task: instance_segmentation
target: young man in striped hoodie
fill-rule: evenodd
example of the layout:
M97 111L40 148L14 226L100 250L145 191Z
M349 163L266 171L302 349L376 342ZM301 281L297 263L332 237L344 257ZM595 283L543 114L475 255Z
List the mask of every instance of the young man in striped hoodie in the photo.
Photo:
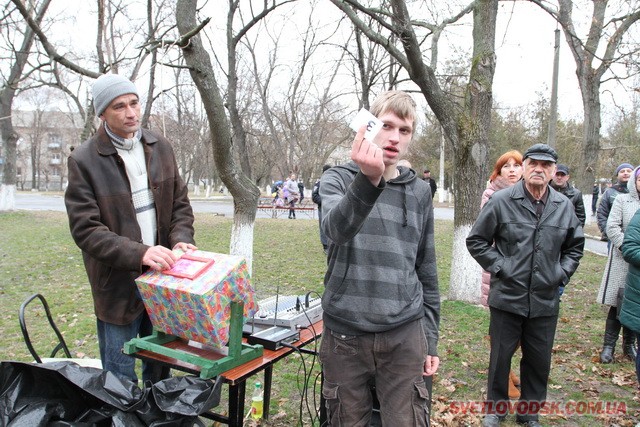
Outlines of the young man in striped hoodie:
M324 330L320 353L324 376L323 394L326 400L329 420L332 426L367 426L371 417L372 401L369 384L375 383L383 425L404 426L426 426L428 422L428 393L423 377L434 375L439 365L437 350L440 304L434 244L434 221L432 200L428 184L417 177L412 169L396 165L406 154L415 129L416 113L414 100L405 92L389 91L379 95L370 110L384 125L371 142L365 139L365 125L358 131L353 141L350 162L330 169L322 175L320 190L323 209L322 228L328 239L328 269L325 276L325 291L322 298Z

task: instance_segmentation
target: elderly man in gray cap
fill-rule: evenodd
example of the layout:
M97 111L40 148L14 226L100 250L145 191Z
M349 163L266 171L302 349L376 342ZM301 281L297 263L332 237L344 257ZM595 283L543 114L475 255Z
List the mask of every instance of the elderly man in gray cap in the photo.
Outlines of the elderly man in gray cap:
M583 254L584 237L581 225L569 200L547 185L556 171L557 154L554 149L544 144L535 144L526 151L523 157L523 179L510 188L496 192L484 206L466 240L468 250L482 268L491 273L490 291L489 295L491 348L488 380L486 413L483 426L498 426L501 420L509 413L508 382L511 359L519 341L522 349L521 373L521 397L516 409L516 422L532 427L540 426L538 415L545 402L551 362L551 354L559 311L559 288L565 286L576 269Z
M68 160L69 183L65 193L65 202L72 236L82 253L93 297L100 354L104 369L112 372L121 378L136 381L135 359L122 353L123 344L134 337L151 335L152 326L136 287L135 278L149 268L159 270L170 268L178 259L171 249L194 250L193 212L187 195L187 187L180 176L171 144L165 139L140 127L140 104L136 86L126 78L112 73L98 77L93 86L93 101L95 113L103 121L96 134L73 151ZM149 363L143 363L142 380L154 382L168 376L168 369Z

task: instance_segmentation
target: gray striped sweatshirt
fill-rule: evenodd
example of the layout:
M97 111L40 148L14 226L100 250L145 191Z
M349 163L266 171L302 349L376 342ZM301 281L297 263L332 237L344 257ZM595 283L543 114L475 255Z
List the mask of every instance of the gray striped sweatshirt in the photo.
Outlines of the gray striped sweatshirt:
M400 167L400 177L387 181L382 180L378 187L374 187L353 162L326 170L321 179L320 192L323 210L321 226L329 241L328 256L328 268L324 278L325 289L322 299L324 324L331 330L348 335L387 331L417 319L422 319L430 355L437 355L438 332L440 315L440 301L435 258L433 205L428 184L417 177L412 169Z

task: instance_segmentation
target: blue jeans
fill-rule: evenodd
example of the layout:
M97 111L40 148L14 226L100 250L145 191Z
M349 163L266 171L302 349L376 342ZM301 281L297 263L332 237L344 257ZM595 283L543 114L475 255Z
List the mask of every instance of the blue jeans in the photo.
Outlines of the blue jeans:
M125 325L117 325L97 320L97 329L100 352L100 356L103 365L103 369L111 372L122 379L129 380L137 383L138 379L135 370L135 358L123 353L123 349L124 343L139 336L142 337L151 335L152 331L152 324L145 310L132 323ZM142 372L143 382L151 381L153 383L169 377L169 368L153 363L142 362Z

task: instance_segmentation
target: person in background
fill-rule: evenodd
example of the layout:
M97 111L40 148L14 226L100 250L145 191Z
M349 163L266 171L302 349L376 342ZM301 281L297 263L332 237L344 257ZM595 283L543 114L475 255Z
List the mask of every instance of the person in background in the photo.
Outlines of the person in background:
M607 241L608 239L606 232L606 225L610 210L616 197L620 194L624 194L628 193L627 184L630 178L634 168L630 163L622 163L617 167L615 172L617 180L616 182L604 191L597 209L597 221L598 227L602 235L602 240Z
M594 184L592 191L592 203L591 201L592 216L595 216L596 214L600 192L600 187L597 181Z
M423 177L422 179L428 183L430 187L432 200L433 199L436 193L437 189L437 185L435 181L431 176L430 171L429 169L425 169L423 172Z
M312 189L312 201L317 205L318 209L319 232L321 244L322 244L325 255L327 254L327 250L328 246L327 242L327 238L323 230L321 225L322 219L322 202L320 194L320 183L321 179L319 177ZM331 168L331 165L325 164L322 169L322 173Z
M495 164L489 179L489 184L482 194L481 203L481 209L495 192L515 185L522 178L522 154L516 150L512 150L505 153L499 157ZM488 299L491 275L488 271L483 270L481 276L481 304L488 309ZM510 399L517 399L521 396L518 387L520 384L520 380L513 370L509 370L509 377L508 394Z
M546 400L548 380L551 366L551 357L559 310L559 287L566 285L578 266L583 253L584 239L582 228L569 200L551 188L548 184L555 172L557 155L554 149L545 144L534 144L523 155L523 179L508 189L495 192L482 209L466 240L469 252L483 268L491 273L491 286L489 295L491 348L487 389L488 413L483 419L483 427L498 427L506 413L496 411L501 407L508 408L508 380L512 357L519 342L523 351L520 366L521 396L516 408L516 421L529 427L540 427L539 419L540 403Z
M304 199L304 188L305 190L304 184L302 179L297 182L298 188L299 198L299 202L301 205Z
M614 358L615 346L619 336L621 324L618 318L619 292L624 289L625 281L629 265L624 261L621 250L627 226L636 212L640 207L640 166L632 172L632 178L627 181L627 193L620 193L615 199L608 216L606 231L610 246L608 257L597 297L597 301L601 304L610 306L605 324L605 330L603 340L603 346L600 356L601 363L611 363ZM635 335L632 330L622 326L622 341L623 355L634 361L638 350L636 350Z
M323 214L322 227L328 238L328 267L324 281L325 289L322 299L324 329L320 350L324 380L322 392L326 402L328 418L332 426L365 426L369 424L373 403L369 382L374 381L383 426L424 427L428 425L428 390L422 377L434 375L438 368L437 344L439 335L440 302L435 253L433 205L428 184L417 177L412 169L397 167L397 163L407 152L415 129L417 116L415 102L408 93L400 91L387 91L379 95L371 106L371 112L383 122L382 128L372 142L364 139L366 126L362 126L352 141L351 163L334 166L322 175L320 190Z
M629 267L625 282L625 291L619 318L622 325L633 332L636 337L636 342L640 342L640 211L637 211L632 218L627 227L621 249L624 260L628 263ZM635 364L638 384L640 387L640 356L636 352Z
M69 184L65 192L65 202L72 237L81 250L92 293L97 322L98 340L103 368L121 378L137 382L134 357L122 353L124 343L138 336L149 336L152 332L152 326L134 281L146 269L162 270L171 268L179 257L171 249L185 251L194 250L193 212L187 194L188 190L179 173L171 143L163 137L140 127L140 104L136 86L126 78L115 74L100 76L93 84L93 103L96 115L102 122L95 135L76 148L70 155L68 161ZM154 382L167 377L170 371L155 364L143 362L142 376L144 381Z
M549 184L554 188L554 189L567 197L572 203L575 209L575 213L584 228L586 216L582 193L569 182L570 178L569 167L563 164L558 164L556 168L556 172Z
M296 180L296 174L292 172L284 184L283 187L286 197L287 202L290 208L289 211L289 219L296 219L295 209L295 205L298 200L300 196L298 184Z

